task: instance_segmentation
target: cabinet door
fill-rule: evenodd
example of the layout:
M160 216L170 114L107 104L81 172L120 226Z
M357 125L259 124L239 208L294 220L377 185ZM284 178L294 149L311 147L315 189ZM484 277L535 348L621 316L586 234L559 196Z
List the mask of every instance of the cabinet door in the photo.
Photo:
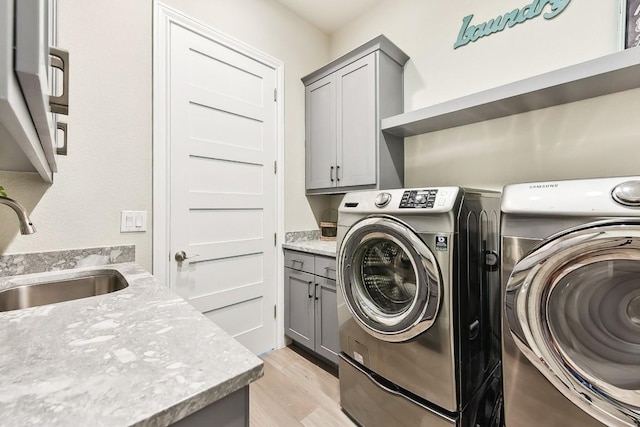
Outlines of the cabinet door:
M50 81L50 65L49 54L50 38L55 10L50 10L50 4L49 0L16 1L16 32L15 69L24 97L43 149L48 162L53 171L56 172L56 163L54 141L54 127L49 107Z
M348 65L337 71L337 127L338 131L337 140L337 148L338 186L343 187L369 185L376 185L377 132L375 94L376 90L376 74L375 63L376 53L374 52Z
M331 74L317 81L306 87L306 127L305 131L306 143L306 189L315 189L335 187L336 182L336 93L335 74Z
M314 351L315 330L314 325L314 276L308 273L285 268L285 334L297 342L307 347Z
M315 351L329 360L338 363L338 355L340 350L337 308L336 281L331 279L315 276L317 283L315 291L316 297L315 327L316 331Z

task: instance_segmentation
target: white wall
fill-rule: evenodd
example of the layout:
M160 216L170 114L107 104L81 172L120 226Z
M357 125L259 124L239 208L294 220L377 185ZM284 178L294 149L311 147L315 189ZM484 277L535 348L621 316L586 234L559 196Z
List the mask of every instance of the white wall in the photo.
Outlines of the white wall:
M136 244L136 258L146 269L151 267L151 232L136 234L119 234L120 210L145 210L151 213L151 6L149 1L116 0L105 2L74 0L59 0L59 46L71 51L69 137L69 157L58 157L59 171L50 188L33 174L15 173L0 173L0 184L30 211L38 233L26 236L19 235L15 216L9 209L0 206L0 254L6 254L129 244Z
M116 0L105 2L74 0L59 0L59 45L71 51L71 77L69 129L69 157L59 157L59 171L53 185L49 187L33 174L0 172L0 183L29 210L38 233L28 236L19 236L17 219L9 209L0 207L0 254L8 254L124 244L136 244L136 261L151 270L152 248L152 231L140 234L120 234L119 226L120 210L152 210L152 0ZM304 87L299 79L329 60L329 38L273 0L170 0L168 4L225 33L285 62L285 201L285 227L286 231L318 228L313 210L304 194Z
M617 51L619 44L619 0L604 0L593 2L573 0L562 14L550 21L539 17L454 50L453 46L464 16L474 14L473 23L483 22L531 3L527 0L462 0L454 2L446 0L386 0L377 7L331 36L331 56L336 57L383 32L411 57L405 68L405 111L413 110L598 57ZM414 186L451 184L501 188L505 183L537 180L639 174L640 170L632 155L639 133L633 113L640 107L640 90L627 92L491 121L405 139L405 186Z

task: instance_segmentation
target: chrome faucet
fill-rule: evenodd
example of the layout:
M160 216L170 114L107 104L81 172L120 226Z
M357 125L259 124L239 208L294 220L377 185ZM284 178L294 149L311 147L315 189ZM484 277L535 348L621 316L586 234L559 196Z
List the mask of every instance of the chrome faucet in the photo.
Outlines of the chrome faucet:
M8 197L0 196L0 204L6 205L13 209L16 213L18 217L20 225L20 231L22 235L32 234L36 232L36 230L28 216L26 210L16 201Z

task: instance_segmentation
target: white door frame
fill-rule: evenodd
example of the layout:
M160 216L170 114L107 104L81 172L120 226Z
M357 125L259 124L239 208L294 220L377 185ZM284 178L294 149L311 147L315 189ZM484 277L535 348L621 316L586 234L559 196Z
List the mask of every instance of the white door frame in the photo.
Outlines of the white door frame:
M276 141L276 154L278 169L276 176L276 263L275 267L277 317L276 322L276 349L285 346L284 333L284 291L283 287L284 261L281 246L284 235L284 175L283 171L284 159L284 63L220 32L164 4L158 0L154 0L153 5L154 16L153 35L153 238L153 275L169 287L171 262L170 233L170 169L169 122L170 111L168 99L169 32L172 25L177 25L201 35L217 43L239 52L275 70L277 94Z

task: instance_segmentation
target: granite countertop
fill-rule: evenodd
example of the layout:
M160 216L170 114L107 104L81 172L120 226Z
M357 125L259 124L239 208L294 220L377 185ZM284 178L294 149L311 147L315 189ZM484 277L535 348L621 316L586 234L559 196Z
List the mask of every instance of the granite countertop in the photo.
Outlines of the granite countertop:
M166 425L181 419L249 384L263 374L263 362L137 264L126 263L105 266L0 278L0 290L21 285L27 281L61 279L81 271L115 269L130 282L127 288L105 295L26 309L0 313L0 413L2 425L41 426L91 425L96 426L134 426Z
M337 247L335 241L324 241L317 239L319 240L302 240L293 242L289 242L283 243L283 248L288 249L315 254L327 256L335 258L337 253Z

